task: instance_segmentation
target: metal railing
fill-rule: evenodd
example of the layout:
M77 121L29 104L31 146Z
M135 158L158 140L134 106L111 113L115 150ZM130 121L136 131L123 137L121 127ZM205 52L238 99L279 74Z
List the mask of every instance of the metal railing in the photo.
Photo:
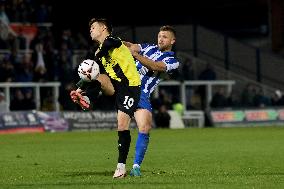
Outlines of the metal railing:
M0 88L4 88L5 97L6 105L6 111L10 111L11 92L11 88L24 88L29 87L33 88L35 96L36 111L37 110L39 110L41 106L40 88L45 87L49 87L53 88L53 101L55 109L55 111L59 111L60 109L60 105L58 101L59 96L59 92L60 82L48 82L44 83L26 82L11 82L9 83L0 83Z
M189 99L186 95L186 87L189 86L205 86L206 88L206 96L207 94L206 102L206 106L208 109L213 95L212 87L215 86L226 86L227 92L227 94L230 94L232 91L232 87L235 83L235 81L231 80L221 80L207 81L201 80L195 81L188 81L190 80L182 82L178 81L163 81L159 84L157 88L154 92L154 97L157 98L159 97L159 88L162 86L174 86L179 87L179 91L181 102L183 105L185 109L186 112L187 108L187 102Z

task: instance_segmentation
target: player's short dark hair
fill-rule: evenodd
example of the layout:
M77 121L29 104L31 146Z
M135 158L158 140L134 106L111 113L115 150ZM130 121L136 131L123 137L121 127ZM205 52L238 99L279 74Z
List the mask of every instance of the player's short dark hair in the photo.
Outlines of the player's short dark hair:
M95 22L101 23L102 24L106 26L108 32L111 34L113 30L112 24L105 18L92 18L89 22L89 27L91 27L91 25Z
M173 27L169 25L165 25L165 26L160 27L160 31L167 31L171 32L174 36L175 38L176 36L176 32L174 28L175 27Z

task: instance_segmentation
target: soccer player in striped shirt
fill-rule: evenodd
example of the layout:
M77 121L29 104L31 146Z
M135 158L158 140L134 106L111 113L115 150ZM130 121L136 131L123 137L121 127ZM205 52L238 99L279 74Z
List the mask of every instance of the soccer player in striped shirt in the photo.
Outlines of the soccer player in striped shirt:
M158 34L158 45L150 44L135 44L128 42L123 42L130 50L133 56L136 60L136 66L139 72L141 81L141 91L140 100L136 111L134 115L139 131L137 141L136 140L135 157L133 167L130 173L131 176L141 176L140 167L145 155L148 146L149 140L149 133L151 129L152 125L152 109L150 101L150 96L165 74L170 74L173 70L178 69L179 63L175 56L175 53L171 50L176 41L176 32L172 26L162 26Z

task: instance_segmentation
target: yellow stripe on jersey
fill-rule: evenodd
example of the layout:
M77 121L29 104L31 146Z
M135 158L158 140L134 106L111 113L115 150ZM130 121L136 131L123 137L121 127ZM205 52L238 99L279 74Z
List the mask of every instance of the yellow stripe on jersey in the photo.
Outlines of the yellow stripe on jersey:
M139 74L137 70L136 65L134 59L129 50L123 43L120 47L116 48L112 48L112 49L108 51L108 55L102 57L102 63L106 71L112 79L116 80L120 82L128 82L129 87L130 86L137 86L141 85L141 82Z

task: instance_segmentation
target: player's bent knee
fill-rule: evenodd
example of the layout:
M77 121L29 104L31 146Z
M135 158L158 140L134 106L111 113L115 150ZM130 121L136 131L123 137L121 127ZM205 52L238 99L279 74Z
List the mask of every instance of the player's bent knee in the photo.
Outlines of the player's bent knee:
M140 133L145 133L145 134L149 133L152 128L152 126L150 125L145 125L141 126L138 128Z
M110 96L114 95L115 91L110 79L106 74L100 74L98 78L97 79L101 84L101 88L103 93L106 95Z

